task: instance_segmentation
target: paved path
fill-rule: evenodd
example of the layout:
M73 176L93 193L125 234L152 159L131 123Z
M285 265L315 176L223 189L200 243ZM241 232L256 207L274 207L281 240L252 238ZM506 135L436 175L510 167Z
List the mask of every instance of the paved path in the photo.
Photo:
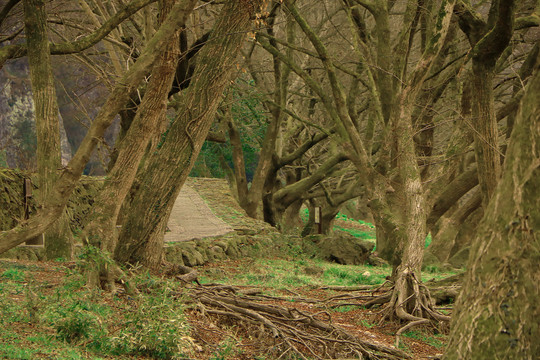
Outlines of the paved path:
M168 224L169 231L166 232L164 238L166 242L185 241L200 238L223 235L230 232L234 231L233 228L220 219L215 216L197 192L191 187L184 185L176 201L170 216Z

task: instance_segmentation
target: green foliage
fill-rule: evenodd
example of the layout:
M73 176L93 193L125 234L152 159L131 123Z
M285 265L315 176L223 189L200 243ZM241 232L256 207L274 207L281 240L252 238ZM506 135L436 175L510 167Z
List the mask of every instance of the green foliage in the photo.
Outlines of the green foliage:
M351 305L343 305L345 306L341 306L334 308L335 313L336 312L348 312L356 309L360 307L359 306Z
M238 349L234 340L229 338L224 341L218 345L219 349L210 357L210 360L225 360L234 358L241 354L241 350Z
M246 174L248 180L252 179L258 162L261 146L267 127L267 120L264 108L262 104L262 97L255 87L254 82L250 80L237 79L237 86L232 89L232 104L230 110L235 125L239 132L243 150ZM224 161L231 168L233 163L232 148L228 138L225 144L220 144L212 142L205 142L190 175L194 177L214 177L221 178L225 177L225 171L222 166ZM217 127L212 131L220 131Z
M367 328L371 328L375 326L377 325L373 323L371 323L368 321L364 319L363 318L360 322L362 326L366 327Z
M63 306L57 308L55 314L49 314L50 318L53 322L56 333L56 337L60 340L71 343L97 336L99 338L104 332L102 325L102 318L91 303L72 299L72 302L62 304Z
M175 295L178 290L177 285L173 285L166 281L151 277L146 273L135 282L152 286L160 290L134 300L130 314L122 324L122 331L116 336L112 337L110 345L113 353L120 354L145 355L158 359L171 359L183 356L182 352L187 350L191 345L190 338L188 337L189 329L184 317L184 302Z
M340 212L336 215L336 219L346 221L350 221L355 222L361 225L363 225L369 228L374 229L375 229L375 226L372 224L368 222L366 222L362 220L357 220L349 218L348 216Z
M425 248L426 248L431 244L432 240L432 238L431 233L429 233L426 238L425 243Z
M375 234L371 231L365 231L360 229L350 228L346 228L336 225L334 225L333 229L341 231L346 232L354 237L366 240L374 240L375 238Z
M323 275L323 279L332 284L349 286L358 285L366 285L381 284L385 281L387 274L386 272L377 274L375 273L371 274L371 270L375 269L368 266L354 266L332 265L327 267ZM363 275L365 271L370 272L370 276Z

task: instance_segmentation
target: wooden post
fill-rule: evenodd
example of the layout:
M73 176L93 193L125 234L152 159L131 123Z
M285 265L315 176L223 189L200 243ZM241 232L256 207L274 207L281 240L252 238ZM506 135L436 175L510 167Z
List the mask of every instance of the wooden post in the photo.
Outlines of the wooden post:
M318 228L318 234L322 234L322 220L321 222L322 209L320 206L316 206L314 209L315 213L314 214L314 221Z
M32 184L30 179L25 177L23 185L23 193L24 199L23 197L24 211L24 218L26 221L29 217L29 204L30 200L32 197Z
M32 184L31 179L25 177L23 185L23 197L24 215L24 219L27 220L30 215L30 203L32 196L33 198L32 192L33 188ZM44 236L45 235L41 234L25 242L23 246L44 247Z

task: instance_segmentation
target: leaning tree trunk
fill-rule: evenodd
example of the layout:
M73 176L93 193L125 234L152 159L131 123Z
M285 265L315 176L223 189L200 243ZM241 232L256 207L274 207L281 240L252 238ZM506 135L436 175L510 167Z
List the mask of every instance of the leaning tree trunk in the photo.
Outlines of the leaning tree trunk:
M212 123L224 89L230 82L232 74L235 68L234 63L246 33L250 27L250 17L254 12L254 4L247 0L240 1L230 0L225 4L209 40L199 54L198 64L175 120L168 130L166 137L158 150L150 156L145 172L142 177L140 187L131 205L130 212L124 224L115 253L115 259L123 263L140 263L151 268L156 268L161 264L164 230L174 203L198 155Z
M132 185L140 162L150 140L160 128L160 123L164 122L167 106L168 94L171 88L179 55L179 36L178 29L182 28L195 5L196 0L184 0L184 10L181 15L183 19L176 30L170 35L167 48L162 52L154 65L147 89L133 121L127 132L119 145L116 160L105 181L104 187L97 197L93 210L93 218L86 228L86 233L91 244L109 252L114 252L117 237L116 230L117 220L122 204ZM174 1L170 0L162 0L160 14L160 24L164 21L171 9Z
M44 0L24 0L25 29L35 114L37 139L37 158L39 193L39 203L43 204L50 194L51 190L59 175L58 170L61 166L61 145L59 121L59 113L50 57L49 43L47 33L45 4ZM59 258L70 259L72 255L72 240L68 217L64 213L46 232L45 254L48 259L54 259Z
M540 273L537 268L540 255L540 198L537 193L540 188L540 66L536 66L536 73L529 83L511 136L503 171L503 176L487 208L472 247L468 269L461 294L455 307L450 338L444 359L535 359L540 352L540 329L537 322L540 317Z

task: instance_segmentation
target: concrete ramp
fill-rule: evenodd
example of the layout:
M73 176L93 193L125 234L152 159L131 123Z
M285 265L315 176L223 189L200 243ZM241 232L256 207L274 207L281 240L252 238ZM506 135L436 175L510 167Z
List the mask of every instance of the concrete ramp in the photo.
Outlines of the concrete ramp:
M193 239L223 235L235 230L223 221L215 216L207 205L197 192L191 187L184 185L174 205L168 224L168 230L165 234L165 242L169 242L188 241Z

